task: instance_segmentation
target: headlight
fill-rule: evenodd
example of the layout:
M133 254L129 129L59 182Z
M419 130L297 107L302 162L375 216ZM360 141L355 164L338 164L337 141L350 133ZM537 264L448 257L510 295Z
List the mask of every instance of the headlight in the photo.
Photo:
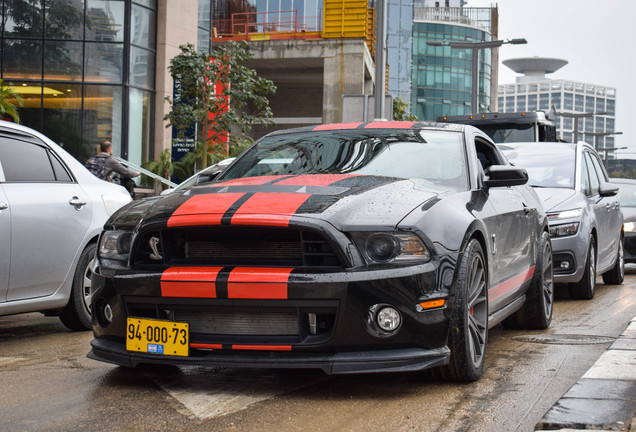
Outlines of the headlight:
M582 209L580 208L576 208L578 209L564 210L566 211L548 213L548 219L551 220L567 219L581 217L582 213Z
M130 231L113 230L103 232L100 242L98 252L98 257L102 266L110 268L125 268L129 256L132 238L132 232Z
M578 230L579 225L578 221L574 223L564 224L551 226L549 227L550 231L550 237L556 237L567 236L576 234Z
M364 256L365 260L368 264L374 264L398 262L398 263L411 262L427 262L431 259L429 251L421 238L413 233L375 233L357 232L351 234L354 241Z
M623 226L624 232L633 232L636 226L635 226L634 222L625 222Z

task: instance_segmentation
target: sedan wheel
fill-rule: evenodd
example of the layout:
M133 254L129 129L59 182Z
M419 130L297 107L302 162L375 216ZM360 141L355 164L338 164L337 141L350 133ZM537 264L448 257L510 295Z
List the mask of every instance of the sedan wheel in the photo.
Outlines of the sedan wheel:
M84 250L81 255L76 268L71 291L69 302L60 315L60 319L65 326L72 330L87 330L91 329L92 322L91 315L91 284L92 264L96 250L96 246L94 243L88 245Z
M488 329L487 273L482 248L478 241L473 239L469 243L460 263L454 303L452 308L450 326L450 342L451 356L445 375L456 381L475 381L482 375L486 352Z
M575 299L584 299L588 300L593 298L595 294L596 272L596 253L595 240L591 237L587 256L584 274L580 282L575 284L569 284L568 288L570 296Z

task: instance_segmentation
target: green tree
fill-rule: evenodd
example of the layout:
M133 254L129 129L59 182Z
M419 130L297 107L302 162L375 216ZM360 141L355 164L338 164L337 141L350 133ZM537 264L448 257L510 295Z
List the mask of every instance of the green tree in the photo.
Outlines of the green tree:
M403 120L412 121L417 121L418 119L416 115L408 113L407 115L406 110L408 106L401 98L397 97L393 100L393 120L397 120L399 121Z
M15 100L19 105L22 105L23 101L21 97L10 88L11 87L4 86L2 78L0 81L0 112L2 115L2 119L6 116L10 116L15 123L20 123L20 119L18 114L16 105L11 101Z
M244 65L253 58L247 43L228 42L222 46L216 47L211 54L196 51L192 43L180 46L181 53L170 60L169 70L174 80L180 83L180 94L177 100L167 96L166 101L172 105L172 109L164 118L168 127L176 127L179 139L195 139L195 150L187 155L181 162L185 164L198 161L200 170L234 153L233 148L244 146L249 140L249 133L253 125L273 125L272 113L267 96L274 93L276 89L272 81L259 77L255 71ZM223 139L224 134L229 132L229 143L227 147ZM219 93L215 93L215 83L220 83ZM193 125L197 125L196 136L191 131Z

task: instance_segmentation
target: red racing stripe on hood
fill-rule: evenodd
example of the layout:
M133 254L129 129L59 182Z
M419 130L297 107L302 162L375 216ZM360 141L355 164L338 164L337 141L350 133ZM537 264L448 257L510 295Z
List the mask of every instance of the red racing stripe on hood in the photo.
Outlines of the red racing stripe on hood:
M208 298L216 298L216 286L215 282L222 267L171 267L163 272L160 283L162 297Z
M231 219L231 225L253 225L288 226L291 218L298 209L312 194L288 193L256 193L245 202L241 207L237 209Z
M226 193L222 194L211 194L195 195L191 197L175 210L167 222L168 227L199 225L220 225L222 217L229 208L233 204L245 194L243 193Z
M330 185L344 179L358 176L359 175L345 174L309 174L307 175L299 175L283 179L275 183L275 185L286 185L309 186L325 186Z
M230 272L228 280L228 286L227 290L229 299L288 299L288 280L293 268L261 268L237 267Z

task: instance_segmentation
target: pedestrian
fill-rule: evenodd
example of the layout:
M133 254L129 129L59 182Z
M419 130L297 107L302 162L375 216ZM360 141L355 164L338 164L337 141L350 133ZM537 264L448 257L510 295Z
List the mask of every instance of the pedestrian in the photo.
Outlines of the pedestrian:
M134 181L131 179L140 175L140 172L127 168L112 156L112 143L107 140L103 140L100 144L100 154L90 157L86 164L87 169L100 178L107 181L113 181L112 172L119 174L120 182L129 192L134 199Z

